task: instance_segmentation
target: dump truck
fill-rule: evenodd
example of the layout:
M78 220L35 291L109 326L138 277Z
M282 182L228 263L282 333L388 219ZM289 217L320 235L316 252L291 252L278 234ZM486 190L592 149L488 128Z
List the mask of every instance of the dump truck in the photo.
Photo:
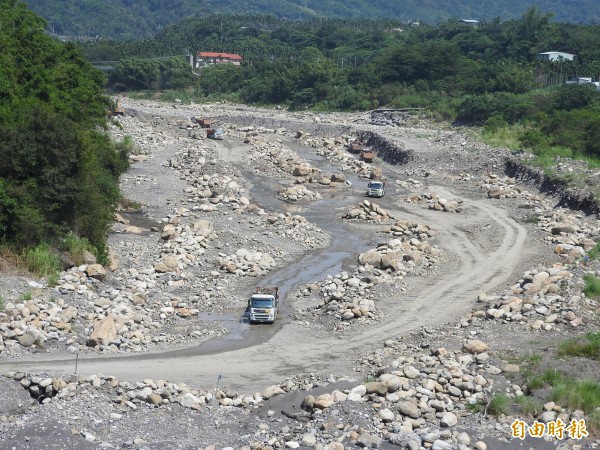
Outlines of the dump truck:
M211 139L222 140L224 135L224 130L220 128L212 129L214 128L211 128L207 129L207 138Z
M210 128L216 123L214 120L205 118L200 118L192 117L191 120L192 122L197 124L201 126L199 127L206 128Z
M248 303L249 315L249 319L250 323L274 323L277 317L279 296L278 295L278 287L256 287L255 291L252 295Z
M361 151L360 155L361 159L368 163L372 162L375 157L375 152L374 152L371 150L365 149Z
M368 184L367 195L370 197L383 197L385 194L386 181L385 179L383 180L374 180L369 182Z
M348 141L348 143L347 147L349 152L357 154L361 152L365 148L363 144L356 138L353 138Z

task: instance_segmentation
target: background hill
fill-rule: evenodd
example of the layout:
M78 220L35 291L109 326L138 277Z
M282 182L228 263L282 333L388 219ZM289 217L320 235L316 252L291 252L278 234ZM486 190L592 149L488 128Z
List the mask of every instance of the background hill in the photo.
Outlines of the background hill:
M402 1L378 0L144 0L25 0L29 7L47 20L49 30L59 35L95 37L99 36L105 39L142 38L151 36L166 25L179 22L182 18L193 15L205 16L211 14L270 14L282 18L295 19L317 17L354 18L396 18L402 20L438 22L451 18L468 18L482 20L491 20L497 17L504 19L520 17L532 4L527 0L406 0ZM600 10L594 0L539 0L536 6L545 13L552 13L557 22L587 23L600 21Z

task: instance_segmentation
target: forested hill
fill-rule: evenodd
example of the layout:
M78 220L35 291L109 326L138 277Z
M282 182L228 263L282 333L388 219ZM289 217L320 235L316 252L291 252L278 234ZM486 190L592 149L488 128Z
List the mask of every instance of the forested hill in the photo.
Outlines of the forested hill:
M464 18L482 20L491 20L497 17L507 19L520 17L532 4L529 0L407 0L400 1L384 0L143 0L24 0L29 7L48 21L48 30L59 35L97 37L108 39L140 38L152 36L165 25L176 23L186 16L216 14L270 14L282 18L294 19L315 17L356 18L393 18L409 21L439 22L451 18ZM536 6L545 13L552 13L557 22L587 23L600 21L600 11L595 0L539 0Z

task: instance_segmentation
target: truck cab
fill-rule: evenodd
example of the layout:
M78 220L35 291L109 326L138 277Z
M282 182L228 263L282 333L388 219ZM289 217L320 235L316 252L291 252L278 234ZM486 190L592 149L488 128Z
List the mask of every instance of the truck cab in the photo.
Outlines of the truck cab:
M224 136L225 132L222 128L209 128L211 129L207 129L207 138L211 139L222 140Z
M385 188L386 184L385 180L375 180L368 183L368 187L367 194L370 197L383 197L385 194Z
M274 323L277 317L278 309L278 287L270 288L261 288L257 287L255 292L251 297L249 301L249 319L250 323Z

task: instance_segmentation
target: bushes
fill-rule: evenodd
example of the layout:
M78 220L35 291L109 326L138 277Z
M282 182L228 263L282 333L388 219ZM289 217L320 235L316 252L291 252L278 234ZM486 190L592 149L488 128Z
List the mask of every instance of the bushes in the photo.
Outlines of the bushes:
M60 43L44 33L44 21L28 11L22 3L9 1L0 11L0 41L2 45L2 74L0 85L0 215L0 232L5 243L16 248L18 254L25 248L32 248L24 253L29 268L38 274L51 272L53 263L47 258L44 243L53 244L72 231L86 239L102 252L113 209L119 198L118 177L128 166L128 147L123 145L116 148L100 127L106 123L105 108L107 101L102 91L103 75L82 58L73 45Z
M586 296L594 298L600 296L600 279L590 274L585 274L583 277L585 284L583 291L586 295Z
M598 333L588 333L583 337L568 340L560 345L559 355L579 356L599 360L600 362L600 332Z
M40 244L38 246L26 249L23 254L23 260L28 270L40 277L47 276L54 274L60 271L62 267L60 259L56 254L54 254L46 244Z

